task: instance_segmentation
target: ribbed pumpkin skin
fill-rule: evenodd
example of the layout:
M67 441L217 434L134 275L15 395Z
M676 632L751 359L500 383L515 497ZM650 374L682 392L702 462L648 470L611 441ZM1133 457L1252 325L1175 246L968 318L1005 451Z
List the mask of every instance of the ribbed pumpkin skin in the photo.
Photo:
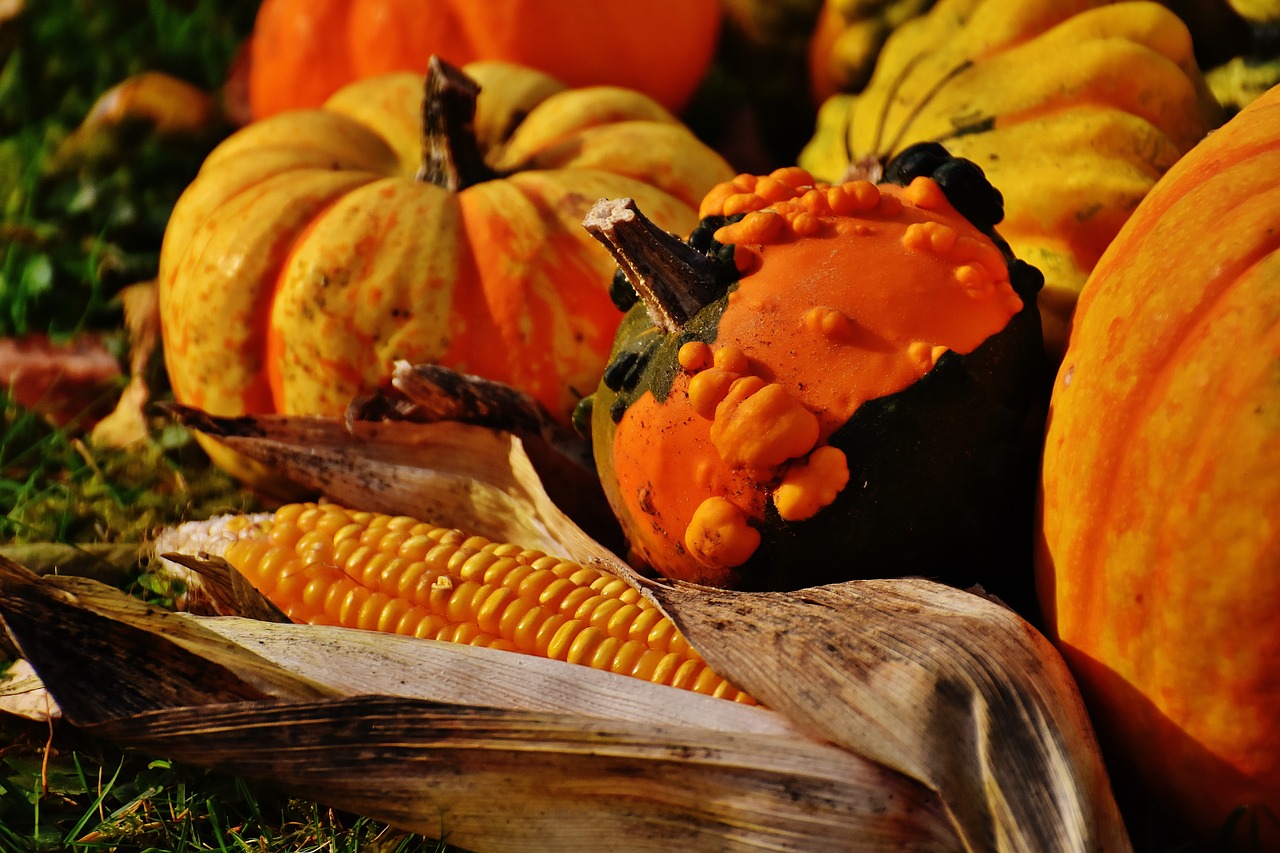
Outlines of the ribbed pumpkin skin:
M851 162L867 157L885 160L912 143L937 140L956 156L974 160L1004 195L1005 217L999 229L1017 255L1043 271L1047 282L1039 298L1047 348L1056 358L1063 350L1071 311L1088 273L1130 213L1162 173L1220 121L1220 111L1197 68L1190 34L1176 15L1155 3L1094 0L942 0L932 10L899 26L884 45L869 85L858 95L836 95L823 103L814 136L798 161L822 180L839 180Z
M721 15L719 0L648 0L642 3L604 3L588 0L280 0L266 0L260 7L251 43L250 106L255 119L285 110L320 106L327 97L354 80L399 71L425 72L428 58L435 53L456 66L480 60L509 62L539 69L575 87L610 84L643 91L674 111L681 109L706 73L716 46Z
M837 93L862 90L872 72L879 52L887 38L897 26L926 11L933 4L932 0L824 0L809 47L809 78L812 95L817 103Z
M1130 768L1172 812L1188 816L1205 835L1216 832L1236 806L1261 803L1272 811L1258 818L1267 850L1280 843L1280 460L1280 91L1277 87L1206 139L1160 181L1135 212L1099 263L1082 294L1068 349L1053 393L1042 472L1038 585L1046 620L1077 677L1118 763Z
M453 192L414 178L421 156L419 120L423 78L408 73L368 79L342 90L321 110L296 111L249 125L215 149L176 206L164 239L160 265L160 300L167 367L176 399L216 414L268 413L337 414L356 395L384 382L395 359L438 363L517 386L566 420L576 400L595 386L619 319L607 291L614 267L610 256L580 227L584 213L600 196L633 195L667 228L687 231L697 222L697 203L710 186L733 175L728 165L657 104L639 93L613 88L567 89L546 75L514 66L480 63L464 69L483 86L474 124L487 163L506 175Z

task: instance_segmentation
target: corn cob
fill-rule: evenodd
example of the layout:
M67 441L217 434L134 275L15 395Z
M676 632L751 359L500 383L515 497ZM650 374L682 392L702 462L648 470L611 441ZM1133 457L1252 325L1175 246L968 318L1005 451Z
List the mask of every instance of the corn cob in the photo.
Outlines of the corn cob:
M217 528L221 555L294 622L362 628L508 650L576 663L749 704L756 701L713 671L667 618L623 580L611 574L516 545L499 543L407 517L348 510L331 503L286 504L273 513L220 519Z

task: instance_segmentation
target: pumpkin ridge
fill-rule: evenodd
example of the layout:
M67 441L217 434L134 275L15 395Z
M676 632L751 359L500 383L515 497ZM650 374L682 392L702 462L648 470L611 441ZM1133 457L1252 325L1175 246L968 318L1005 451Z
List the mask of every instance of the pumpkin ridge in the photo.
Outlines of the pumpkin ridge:
M1144 381L1126 396L1124 415L1112 414L1106 429L1117 437L1113 442L1116 452L1106 459L1094 462L1104 469L1093 478L1107 484L1101 492L1095 490L1087 511L1091 518L1107 518L1114 514L1113 507L1120 489L1118 472L1122 472L1129 455L1124 450L1133 444L1137 425L1147 421L1164 396L1161 392L1170 384L1184 354L1166 349L1161 358L1147 363L1143 371ZM1280 231L1268 241L1263 241L1247 255L1221 267L1213 280L1206 282L1201 292L1203 296L1177 327L1171 327L1170 339L1182 341L1194 337L1194 329L1212 326L1214 310L1241 282L1245 272L1256 266L1268 255L1280 249ZM1089 558L1077 555L1072 559L1075 566L1080 567ZM1074 512L1084 512L1086 508L1076 507ZM1098 586L1096 596L1104 591ZM1153 563L1152 571L1159 567Z
M948 70L928 87L924 95L913 103L910 111L899 127L892 141L880 156L885 158L902 144L912 124L924 111L931 101L951 83L973 67L974 63L972 59L967 58ZM892 103L892 98L885 103Z
M277 298L283 279L282 272L289 267L306 236L317 227L320 221L341 199L340 194L317 208L304 227L293 234L289 247L282 255L280 263L269 270L263 280L269 282L271 286L263 288L259 295L257 308L253 313L251 322L259 326L262 344L259 349L264 362L263 369L260 373L260 381L265 380L270 394L271 408L261 410L266 413L284 411L284 383L282 370L285 350L282 332L276 316L282 308ZM361 186L362 187L387 178L380 177Z
M1170 208L1182 201L1191 190L1204 182L1206 171L1222 171L1240 167L1257 158L1280 152L1280 138L1263 141L1237 149L1242 155L1228 159L1217 157L1190 165L1175 164L1164 177L1159 188L1146 196L1140 210L1136 210L1129 227L1149 230L1160 221ZM1106 252L1099 262L1098 269L1108 270L1112 263L1109 259L1110 252ZM1089 292L1087 288L1082 294L1081 301L1089 300Z

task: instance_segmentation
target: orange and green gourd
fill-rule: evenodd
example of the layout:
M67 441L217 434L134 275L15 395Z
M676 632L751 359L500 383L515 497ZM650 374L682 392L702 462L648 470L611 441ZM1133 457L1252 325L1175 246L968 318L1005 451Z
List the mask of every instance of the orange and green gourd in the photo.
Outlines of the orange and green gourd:
M1016 506L1031 504L1030 465L1017 437L1044 366L1035 294L1042 281L1036 269L1010 258L992 229L1000 217L1000 198L972 163L952 158L938 146L919 146L894 162L883 185L860 181L828 186L795 166L764 176L742 175L711 190L700 208L704 219L686 244L655 227L626 201L601 202L588 218L586 226L613 250L621 268L614 288L621 305L630 304L601 384L574 415L580 431L589 431L605 492L629 540L631 559L669 577L738 588L793 588L848 578L918 574L998 587Z
M571 89L537 70L485 62L457 69L440 62L425 79L412 73L369 78L341 90L323 108L285 113L248 125L215 148L174 208L160 254L159 294L166 363L176 399L214 414L341 414L352 398L385 384L395 360L432 363L506 383L531 395L565 423L578 399L595 387L619 320L607 291L615 263L581 228L582 215L601 197L623 194L639 197L663 227L686 232L697 223L697 204L710 187L734 174L726 162L656 102L634 91L610 87ZM266 483L270 475L207 441L216 460L250 480Z

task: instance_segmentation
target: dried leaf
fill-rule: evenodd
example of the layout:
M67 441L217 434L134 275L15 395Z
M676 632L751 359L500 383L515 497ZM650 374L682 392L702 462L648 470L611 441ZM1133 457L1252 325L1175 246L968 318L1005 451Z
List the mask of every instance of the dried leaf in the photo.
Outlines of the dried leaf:
M957 842L937 803L920 789L856 774L844 755L762 735L740 736L690 728L479 707L443 706L409 699L367 698L301 703L248 703L146 714L92 728L95 734L251 778L271 780L290 792L486 853L543 849L562 851L810 851L957 850Z
M955 836L940 802L921 785L855 755L799 734L775 713L570 664L486 649L354 631L158 613L100 584L80 579L37 579L13 567L0 567L0 612L18 644L31 650L37 668L59 695L72 695L67 719L99 736L167 756L265 781L278 788L480 850L523 850L535 845L561 850L596 851L605 836L617 850L722 849L881 849L890 844L921 850L956 850ZM226 668L252 661L257 682L276 686L269 697L226 675ZM46 645L32 616L42 609L44 632L83 640L91 632L100 642ZM118 684L115 675L138 666L140 635L155 666Z
M120 365L97 335L81 335L66 343L58 343L43 335L32 334L16 338L0 338L0 383L11 397L24 407L40 413L63 426L75 421L92 422L107 413L121 377Z
M898 770L930 786L947 805L968 848L976 850L1128 850L1129 844L1084 706L1063 661L1049 642L1013 611L980 596L922 579L855 581L785 593L738 593L680 584L648 584L647 594L669 615L709 665L808 732Z
M170 405L170 410L186 425L212 437L298 483L317 490L335 502L362 510L412 515L442 526L455 527L498 541L513 542L573 559L588 560L603 554L620 535L594 475L549 451L537 455L542 474L528 451L532 446L510 432L457 423L353 422L349 427L336 419L277 415L216 417L186 406ZM543 487L544 478L558 486L554 496Z
M130 361L130 378L113 411L93 427L90 441L99 446L122 448L148 438L151 432L144 410L152 395L147 380L147 367L158 345L160 330L158 288L155 279L134 284L122 289L118 296L122 303L126 327L129 333Z
M313 698L330 693L304 677L287 674L244 649L215 635L176 621L185 617L147 605L107 585L80 578L41 578L9 560L0 557L0 610L8 635L56 697L67 719L73 723L107 717L125 717L157 708L274 697Z
M0 677L0 713L5 713L40 722L61 718L61 710L28 661L20 659L14 662Z
M185 612L206 615L228 616L232 615L265 622L289 622L288 618L222 557L200 553L195 556L162 551L157 556L178 563L199 577L198 596L188 596L183 608Z

